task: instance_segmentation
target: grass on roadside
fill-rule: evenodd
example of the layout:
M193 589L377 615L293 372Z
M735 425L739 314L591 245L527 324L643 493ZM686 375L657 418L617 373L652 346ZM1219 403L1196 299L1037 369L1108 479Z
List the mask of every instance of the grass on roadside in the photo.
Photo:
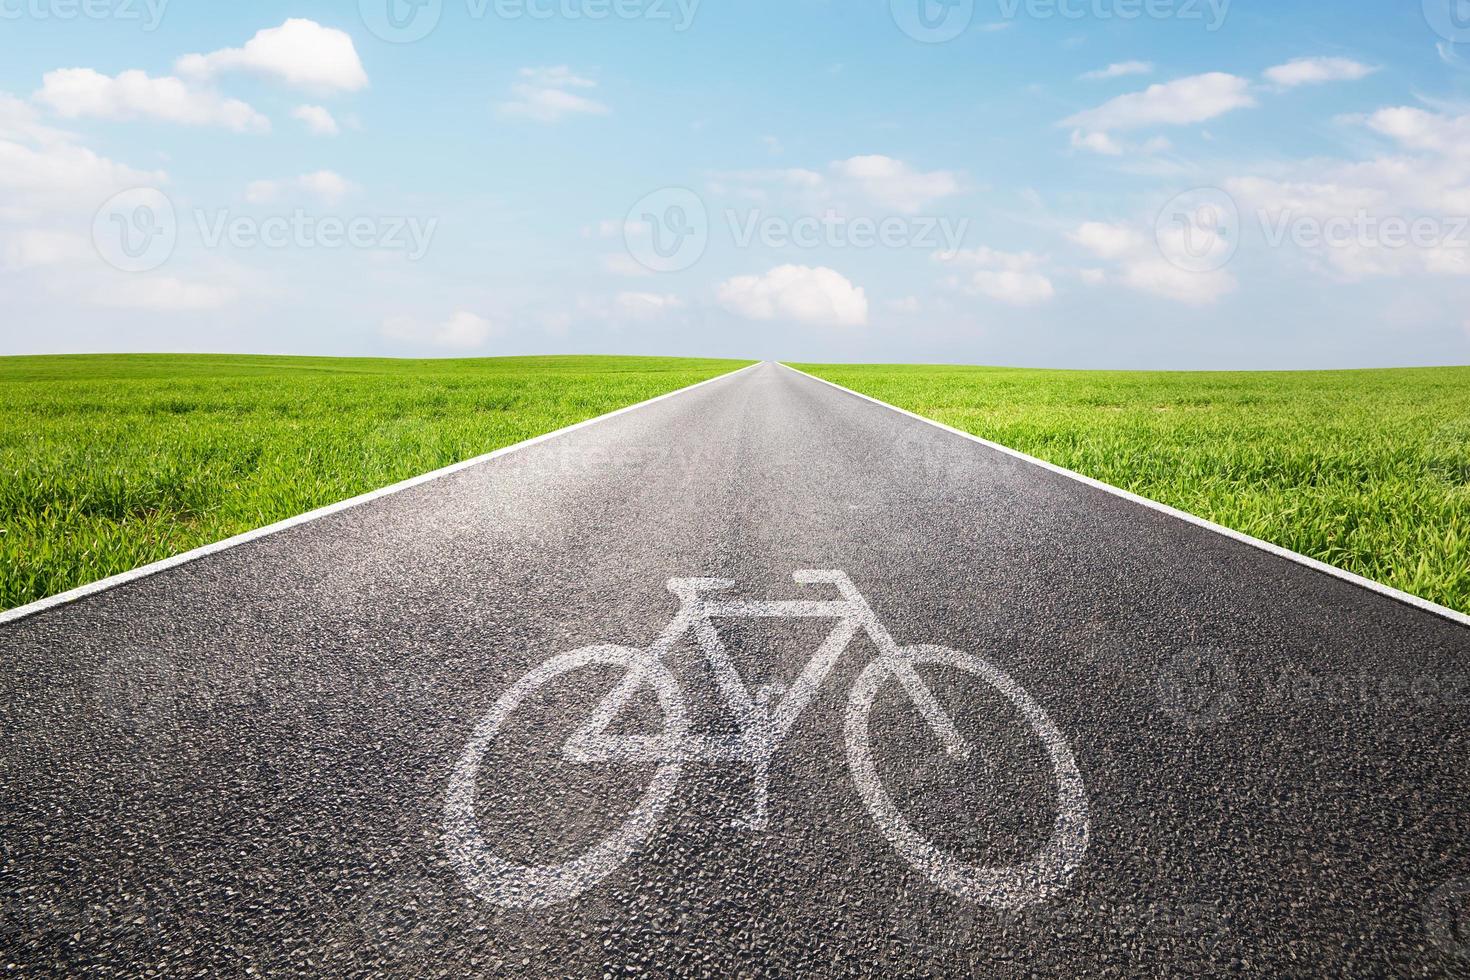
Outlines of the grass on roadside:
M796 365L803 370L881 400L1460 611L1470 612L1470 368L1308 372L1090 372L917 365Z
M0 358L0 609L16 606L472 457L735 369L746 362L670 358L560 357L453 360L399 360L190 355L87 355Z

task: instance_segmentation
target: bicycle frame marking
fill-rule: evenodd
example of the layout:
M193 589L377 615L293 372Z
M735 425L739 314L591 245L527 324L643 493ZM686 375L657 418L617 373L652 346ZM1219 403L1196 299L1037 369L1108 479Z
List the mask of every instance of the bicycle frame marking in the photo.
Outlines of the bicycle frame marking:
M684 634L693 632L725 702L735 718L740 734L735 741L719 741L687 735L679 745L664 744L663 740L609 735L606 730L646 682L634 671L597 707L588 723L567 741L565 757L578 763L689 762L750 764L754 769L755 803L752 815L736 824L750 831L767 830L769 771L771 762L859 631L867 632L883 657L895 657L900 650L848 579L822 576L802 581L836 585L845 595L841 601L778 600L772 601L711 601L700 593L732 588L733 581L709 579L672 579L667 587L683 602L679 614L649 650L649 657L661 663ZM752 692L732 662L714 626L714 619L832 619L838 622L789 689L781 685L765 685ZM910 691L951 755L965 757L971 751L910 665L895 661L906 688Z
M681 600L680 610L650 648L593 647L555 658L511 687L478 726L452 777L446 799L445 847L471 890L488 901L512 907L541 907L567 901L596 884L623 864L652 832L688 762L744 764L754 768L754 811L735 825L751 831L767 830L770 763L859 631L868 635L879 652L858 678L849 697L845 726L850 770L858 790L883 835L907 861L948 892L967 901L1010 908L1033 904L1066 887L1085 853L1088 841L1087 794L1066 741L1040 706L1004 672L980 658L938 647L899 647L850 580L841 571L805 571L792 576L798 584L825 584L839 589L842 600L709 600L702 594L732 588L735 583L719 579L672 579L667 588ZM1008 867L976 867L938 850L911 827L883 789L872 758L868 732L869 715L882 686L896 680L948 754L962 759L972 751L915 668L920 664L943 664L983 679L1016 707L1045 745L1058 782L1058 814L1052 837L1030 864ZM518 865L498 858L481 836L474 811L478 763L501 728L526 696L557 676L594 664L626 666L626 674L563 745L563 758L579 764L655 764L660 768L632 814L618 830L574 861L545 866ZM837 623L790 688L766 684L753 693L735 668L713 624L714 619L834 619ZM675 644L692 631L739 730L734 738L718 740L691 733L679 687L665 661ZM666 719L664 733L654 736L609 734L608 728L646 685L656 693Z

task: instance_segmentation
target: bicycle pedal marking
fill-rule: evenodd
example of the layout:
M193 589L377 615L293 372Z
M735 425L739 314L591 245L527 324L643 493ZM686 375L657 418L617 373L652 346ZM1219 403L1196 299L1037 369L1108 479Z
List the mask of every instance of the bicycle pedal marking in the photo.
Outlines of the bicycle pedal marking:
M478 724L450 777L445 804L445 852L471 892L487 902L512 908L540 908L570 901L614 873L651 837L674 794L686 763L747 765L753 768L754 810L733 824L757 833L767 829L769 769L773 758L858 632L865 632L879 652L858 677L848 697L844 726L848 764L859 794L881 833L900 856L939 887L963 901L1012 910L1044 901L1067 887L1083 861L1090 840L1086 790L1069 745L1043 708L1005 672L979 656L935 646L899 647L846 574L840 571L797 571L792 578L800 585L828 585L839 590L842 600L716 600L704 596L735 586L723 579L670 579L666 586L680 601L679 611L649 649L596 645L553 658L512 685ZM894 683L906 693L948 756L963 759L973 751L918 672L920 666L946 666L980 679L1011 703L1045 747L1057 784L1057 814L1051 838L1025 863L1008 866L976 866L936 847L910 826L882 785L870 747L870 715L880 691ZM548 865L522 865L499 857L481 833L474 806L480 765L505 724L525 699L562 675L594 666L621 667L625 673L562 747L561 757L574 764L657 766L653 778L630 815L616 830L574 859ZM837 623L794 683L750 689L733 664L711 621L717 618L764 619L835 619ZM664 659L677 642L692 633L741 732L736 739L722 742L691 733L683 692ZM664 715L664 730L658 735L618 735L608 730L632 700L651 685Z

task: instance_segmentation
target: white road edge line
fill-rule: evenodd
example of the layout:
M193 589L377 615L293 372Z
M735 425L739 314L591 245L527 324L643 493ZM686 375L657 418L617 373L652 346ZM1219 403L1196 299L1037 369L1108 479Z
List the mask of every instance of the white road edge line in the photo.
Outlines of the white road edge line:
M1334 566L1086 476L926 417L917 414L779 362L783 368L851 395L977 443L990 449L1147 508L1333 577L1470 628L1470 616Z
M24 605L0 613L0 625L18 621L57 607L70 604L82 599L251 542L296 527L345 511L600 423L759 367L763 362L758 361L746 366L611 412L427 473L333 504L112 576Z

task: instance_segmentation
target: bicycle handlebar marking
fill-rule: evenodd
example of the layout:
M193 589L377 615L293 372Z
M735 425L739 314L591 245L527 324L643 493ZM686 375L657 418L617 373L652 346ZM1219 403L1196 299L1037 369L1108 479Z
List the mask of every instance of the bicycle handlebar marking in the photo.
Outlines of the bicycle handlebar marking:
M685 763L737 763L754 768L754 809L736 825L755 832L767 829L770 763L858 632L868 634L879 654L861 673L849 696L845 721L848 763L859 793L883 835L904 859L944 890L961 899L998 908L1017 908L1040 902L1067 887L1085 855L1090 835L1085 787L1066 739L1044 711L1009 675L980 657L934 646L898 647L846 574L840 571L797 571L792 578L799 584L834 586L842 600L711 600L703 594L733 588L733 581L718 579L671 579L666 586L682 603L677 615L648 649L598 645L553 658L508 689L476 728L451 777L445 802L445 851L471 891L488 902L508 907L539 908L571 900L612 874L651 836L677 788ZM974 866L933 846L908 823L881 785L869 742L870 712L882 687L896 680L948 754L963 758L972 750L919 674L918 665L944 665L975 676L998 691L1017 709L1044 745L1056 777L1058 813L1050 840L1025 864L997 867ZM575 859L560 864L522 865L499 858L481 834L474 807L479 766L506 722L526 697L559 676L594 665L623 667L627 673L562 747L563 758L578 764L655 764L655 776L631 814L617 830ZM715 619L830 618L838 622L789 690L771 684L752 693L732 663L711 621ZM692 632L713 674L716 685L738 724L739 735L723 742L691 734L681 688L664 659L676 642ZM607 730L644 687L651 686L665 715L664 733L656 736L615 735Z

